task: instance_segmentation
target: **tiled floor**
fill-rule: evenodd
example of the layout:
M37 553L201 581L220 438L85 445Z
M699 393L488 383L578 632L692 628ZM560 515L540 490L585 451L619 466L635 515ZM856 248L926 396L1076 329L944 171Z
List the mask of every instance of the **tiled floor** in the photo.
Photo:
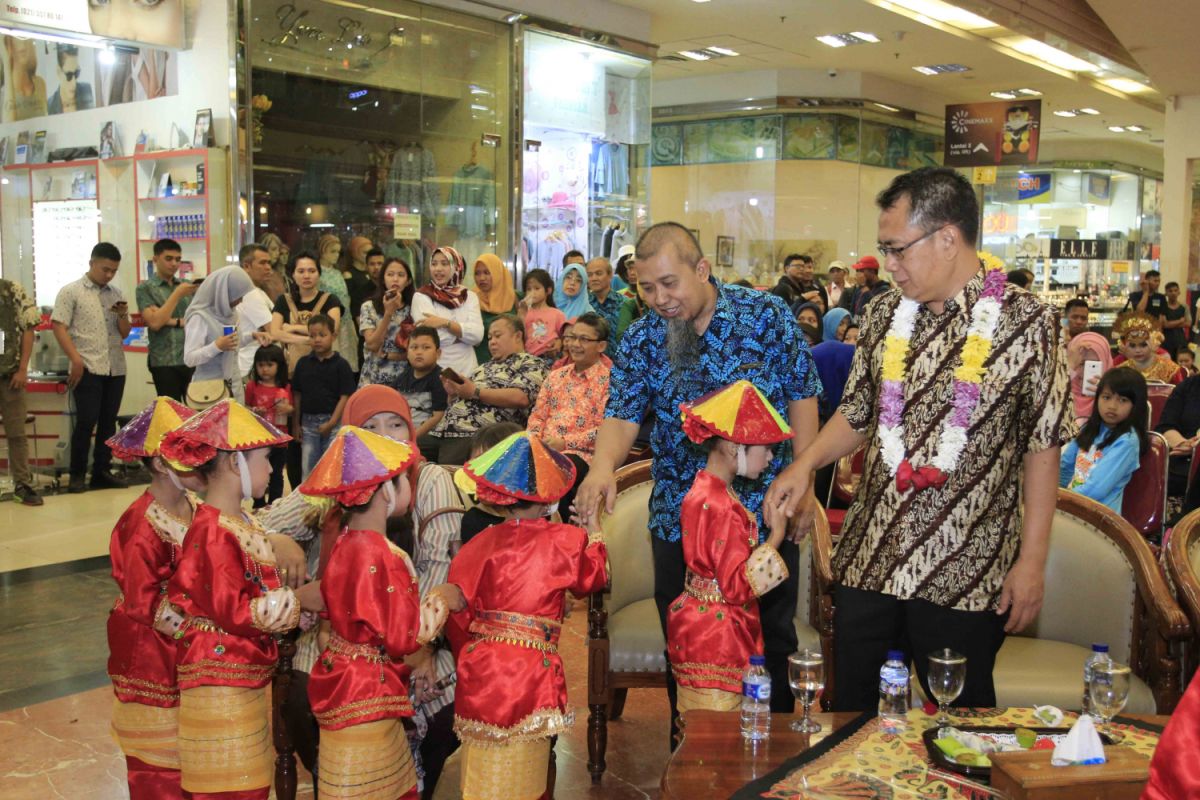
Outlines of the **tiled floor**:
M14 503L0 503L0 618L6 622L0 634L0 800L41 800L49 798L126 799L123 760L107 729L112 696L105 670L107 655L105 620L115 594L107 563L108 540L114 521L144 487L48 497L42 508L26 508ZM562 800L581 798L655 798L667 754L667 705L664 691L632 690L622 719L609 723L608 769L600 786L592 786L586 766L586 606L579 602L566 623L560 646L568 677L569 694L578 711L575 727L558 741L556 797ZM311 800L310 777L302 771L300 800Z

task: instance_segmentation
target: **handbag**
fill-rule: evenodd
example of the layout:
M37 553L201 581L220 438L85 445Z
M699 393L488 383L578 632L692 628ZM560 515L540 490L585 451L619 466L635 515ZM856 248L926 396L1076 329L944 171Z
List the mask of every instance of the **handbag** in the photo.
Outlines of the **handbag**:
M188 407L197 411L203 411L223 400L232 397L232 393L228 381L218 378L202 380L194 380L189 383L185 397L185 402Z

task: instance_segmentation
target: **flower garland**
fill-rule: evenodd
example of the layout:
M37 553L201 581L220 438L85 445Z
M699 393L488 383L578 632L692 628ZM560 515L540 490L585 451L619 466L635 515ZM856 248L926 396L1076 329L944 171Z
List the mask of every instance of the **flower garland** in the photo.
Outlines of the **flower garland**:
M915 469L907 457L903 424L906 370L911 340L920 303L908 298L902 298L894 313L885 339L883 356L880 423L878 430L884 462L897 480L897 487L902 494L912 487L919 491L931 486L940 488L955 468L966 444L971 417L979 402L984 365L992 350L993 337L1003 306L1006 279L1004 262L988 253L979 254L985 273L983 289L971 312L967 337L962 349L961 362L954 372L952 414L943 426L932 464Z

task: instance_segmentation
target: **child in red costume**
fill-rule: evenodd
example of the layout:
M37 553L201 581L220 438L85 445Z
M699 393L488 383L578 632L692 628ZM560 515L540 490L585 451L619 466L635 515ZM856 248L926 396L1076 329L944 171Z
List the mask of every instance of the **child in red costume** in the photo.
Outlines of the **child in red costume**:
M163 437L196 412L166 397L159 397L106 442L120 460L141 459L152 475L150 486L120 517L110 539L110 555L113 579L121 590L107 622L109 650L108 672L116 695L111 719L113 732L125 755L131 800L158 800L181 797L177 736L179 692L176 682L175 645L171 635L182 620L166 603L166 585L179 560L180 549L198 502L157 454Z
M225 400L191 418L165 438L160 452L177 471L197 471L206 478L206 501L199 506L185 538L181 560L168 585L168 599L184 618L175 634L180 692L179 743L182 788L192 800L266 800L273 771L273 758L268 730L269 708L266 691L278 656L273 635L296 627L302 609L319 610L319 589L313 583L294 591L289 585L265 530L241 509L243 501L264 494L270 474L269 447L285 444L290 438L234 400Z
M773 445L793 438L790 428L754 385L742 380L681 407L684 431L693 442L706 444L709 459L682 502L682 547L687 570L684 592L669 606L667 640L671 668L678 685L678 711L700 708L733 711L741 701L741 676L751 655L764 653L757 598L784 581L789 573L777 550L786 533L787 519L777 506L764 506L764 517L772 532L761 545L756 521L729 487L736 475L754 480L773 459Z
M532 800L545 794L551 738L571 727L574 714L567 704L565 673L557 648L568 590L578 596L600 590L607 584L606 549L598 538L577 527L548 521L557 501L573 484L575 468L569 459L522 431L468 462L455 478L460 487L487 503L508 507L508 520L485 529L461 549L452 562L447 583L431 591L425 602L441 595L454 614L446 629L459 662L455 730L463 744L462 788L464 800Z
M386 538L387 518L407 511L412 491L407 472L418 456L410 445L352 426L344 426L299 489L304 495L332 497L342 510L343 528L325 564L320 584L325 608L321 615L331 623L331 636L308 680L309 701L321 729L318 774L319 796L327 800L389 800L417 798L417 774L401 719L414 715L407 682L410 670L403 659L434 637L432 631L445 622L446 608L434 603L423 627L417 573L406 553Z

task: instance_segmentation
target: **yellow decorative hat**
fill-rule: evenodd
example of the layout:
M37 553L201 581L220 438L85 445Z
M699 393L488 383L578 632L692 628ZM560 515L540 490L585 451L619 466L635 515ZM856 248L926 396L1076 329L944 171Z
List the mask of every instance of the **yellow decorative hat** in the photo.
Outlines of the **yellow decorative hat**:
M232 399L226 399L195 415L165 437L160 448L161 455L178 471L189 471L212 460L219 451L245 451L284 444L293 439L246 407Z
M417 455L412 446L354 426L343 426L327 450L320 459L308 477L298 488L305 495L331 496L344 505L354 507L368 502L378 486L407 470Z
M164 437L197 412L167 397L160 396L113 435L106 443L117 457L123 460L153 457L157 455Z
M1114 325L1113 332L1122 342L1129 338L1147 338L1151 346L1157 348L1164 339L1159 321L1145 312L1133 311L1119 315Z
M740 380L723 388L710 393L692 402L680 405L684 432L693 442L700 443L715 436L743 445L771 445L791 439L793 434L788 424L756 386L745 380Z

